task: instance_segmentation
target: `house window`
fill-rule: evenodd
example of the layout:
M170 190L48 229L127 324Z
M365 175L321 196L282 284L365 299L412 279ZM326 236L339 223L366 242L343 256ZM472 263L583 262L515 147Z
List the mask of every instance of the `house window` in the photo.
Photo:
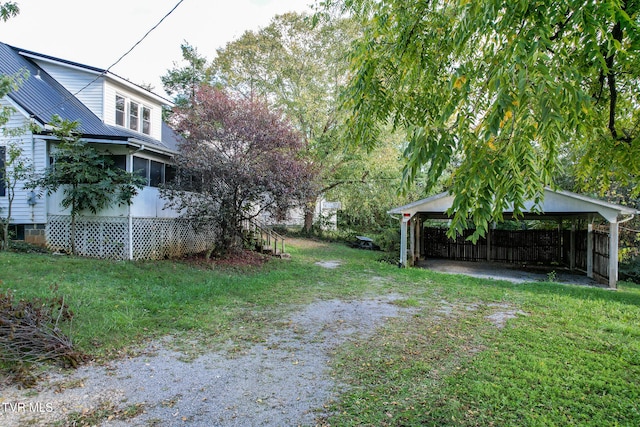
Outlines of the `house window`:
M142 109L142 133L149 135L150 135L151 131L151 109L147 107L143 106Z
M5 180L5 174L4 176L5 169L5 165L6 147L0 147L0 197L4 197L6 195Z
M129 127L131 130L138 131L139 127L139 104L135 102L130 101L129 114Z
M176 167L168 164L166 165L165 166L165 183L169 183L175 180L176 176Z
M141 103L127 98L121 95L116 95L115 104L115 121L116 125L126 127L134 131L143 133L149 135L151 134L151 122L152 110L150 107L142 105Z
M134 156L133 159L133 172L141 177L146 180L145 185L149 185L149 160Z
M125 98L121 96L117 95L116 96L116 125L123 126L125 126Z
M111 167L119 169L126 170L126 155L107 155L106 157L110 159L112 163Z
M164 163L135 156L133 158L133 167L134 173L140 176L146 180L146 185L153 187L158 187L170 181L175 175L175 170L172 165L167 165Z
M157 187L163 183L164 173L164 164L159 162L153 161L152 159L150 167L150 174L149 185L153 187Z

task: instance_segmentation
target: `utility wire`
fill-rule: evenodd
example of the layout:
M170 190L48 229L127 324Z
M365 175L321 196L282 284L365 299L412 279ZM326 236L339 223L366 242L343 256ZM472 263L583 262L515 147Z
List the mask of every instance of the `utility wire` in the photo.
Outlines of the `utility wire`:
M125 58L129 54L143 41L148 37L150 33L154 31L160 24L176 10L184 0L179 0L177 4L154 25L151 29L147 31L143 37L139 40L126 52L117 60L110 66L105 70L103 74L107 72Z
M64 100L52 107L40 113L44 114L58 108L73 97L75 97L97 81L106 74L126 57L154 31L167 18L185 1L183 0L179 0L172 9L168 12L150 29L129 49L114 62L91 81L70 96L65 98Z

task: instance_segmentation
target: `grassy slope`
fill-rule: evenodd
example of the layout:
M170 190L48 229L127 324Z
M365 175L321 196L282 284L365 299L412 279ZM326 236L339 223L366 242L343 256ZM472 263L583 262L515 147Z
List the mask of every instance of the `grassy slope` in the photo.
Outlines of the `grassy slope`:
M392 292L405 296L399 303L417 309L412 317L392 320L371 339L355 341L341 348L333 363L334 372L351 386L330 408L334 414L326 423L341 425L640 425L640 287L623 283L617 291L543 283L515 284L439 274L415 269L404 270L374 261L378 254L332 245L299 241L289 249L293 256L291 261L273 261L261 270L239 271L228 269L205 270L174 262L114 262L39 255L0 254L0 288L12 288L18 297L48 294L48 287L56 283L76 314L72 331L78 345L85 351L100 356L121 352L144 340L169 334L187 338L199 337L200 345L217 348L231 338L238 344L262 340L294 306L319 298L354 298ZM504 329L498 329L485 317L498 309L490 304L499 304L528 313L509 321ZM330 271L313 264L321 260L342 260L343 266Z

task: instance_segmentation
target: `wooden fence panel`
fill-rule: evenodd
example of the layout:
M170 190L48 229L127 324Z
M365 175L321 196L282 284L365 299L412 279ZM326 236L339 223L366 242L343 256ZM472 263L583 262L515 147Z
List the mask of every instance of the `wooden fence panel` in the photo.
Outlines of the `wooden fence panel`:
M606 279L609 277L609 237L608 233L598 231L594 231L593 260L593 267L594 273Z
M557 230L492 230L490 240L491 260L514 263L546 263L557 262L562 255L561 238ZM462 235L453 240L446 237L446 229L430 228L426 227L423 234L423 252L426 257L471 261L487 260L487 239L481 237L475 245L466 238L472 234L473 230L468 230Z
M561 234L556 230L492 230L490 240L491 260L518 264L537 263L549 264L558 262L570 266L570 230L563 230ZM466 238L472 234L472 230L468 230L462 235L453 240L446 236L447 229L425 227L423 233L423 247L422 253L429 258L442 258L465 261L482 261L487 259L487 240L481 237L475 245ZM607 232L593 230L593 273L603 279L607 279L609 275L609 236ZM587 230L575 230L575 268L586 272L587 266Z

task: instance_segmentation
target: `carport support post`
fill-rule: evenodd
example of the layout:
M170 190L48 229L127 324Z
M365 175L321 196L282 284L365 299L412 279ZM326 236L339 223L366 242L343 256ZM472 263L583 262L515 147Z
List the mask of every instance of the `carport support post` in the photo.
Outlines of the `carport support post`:
M587 228L588 228L587 233L587 251L586 255L587 271L587 277L593 278L593 243L594 239L593 230L593 223L589 221Z
M401 223L401 235L400 250L400 254L399 267L406 267L407 255L407 221L404 220L404 217L401 217L400 221Z
M570 255L569 266L571 270L575 270L576 260L576 243L575 239L576 225L575 220L572 220L570 238Z
M617 287L618 275L618 250L619 230L617 221L612 221L614 222L610 222L609 229L609 288L615 289Z
M416 258L416 254L415 250L416 248L415 244L416 236L416 228L415 219L410 220L410 242L411 266L415 265Z
M422 259L422 254L423 256L422 250L423 246L422 239L422 219L418 216L416 216L416 253L415 251L416 256L416 260L418 260Z
M557 249L558 253L558 257L557 262L558 260L559 265L562 265L563 251L563 246L562 242L563 234L563 220L561 217L558 221L558 247Z

